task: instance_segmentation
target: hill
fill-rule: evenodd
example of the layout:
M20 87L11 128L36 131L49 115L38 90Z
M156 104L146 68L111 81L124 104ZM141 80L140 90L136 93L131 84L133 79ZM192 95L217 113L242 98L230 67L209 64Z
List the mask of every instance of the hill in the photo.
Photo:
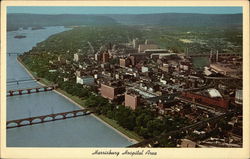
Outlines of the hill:
M199 26L197 27L204 26L214 26L219 27L224 26L228 27L235 26L241 26L242 24L242 14L203 14L183 13L164 13L160 14L131 14L133 15L127 14L128 15L123 14L117 15L119 14L107 15L108 16L114 19L119 23L129 25L133 24L134 25L158 25L165 26L163 25L174 26L194 26L192 27Z
M102 25L102 26L122 24L123 25L142 25L161 26L184 27L224 27L228 28L233 27L242 27L242 14L204 14L182 13L173 13L151 14L105 14L101 15L73 14L48 15L44 14L21 14L18 13L14 14L7 14L7 31L16 30L21 27L33 27L56 26L62 26L85 25L90 25L95 26Z
M7 17L7 31L16 30L21 27L34 27L55 26L65 26L84 25L114 25L118 23L113 19L109 17L105 16L97 15L80 15L66 14L54 15L34 14L20 14L16 13L18 14L8 14Z

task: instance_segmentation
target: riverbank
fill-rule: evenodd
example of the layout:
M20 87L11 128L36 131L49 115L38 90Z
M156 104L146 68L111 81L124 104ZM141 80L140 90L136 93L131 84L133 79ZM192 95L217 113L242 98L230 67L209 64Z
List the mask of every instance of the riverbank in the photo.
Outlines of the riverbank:
M116 123L116 121L110 119L102 115L95 114L91 114L91 115L104 124L112 129L118 133L122 136L128 139L130 142L135 143L139 142L143 140L144 139L135 133L135 132L127 130L122 127ZM62 96L80 108L85 108L84 105L84 100L76 96L73 96L62 90L58 88L59 89L54 90L54 92ZM18 63L22 66L25 70L33 79L38 78L35 73L30 70L29 69L20 59L21 58L17 58ZM44 86L48 85L52 85L53 83L45 79L41 78L39 79L41 80L37 81L38 84Z

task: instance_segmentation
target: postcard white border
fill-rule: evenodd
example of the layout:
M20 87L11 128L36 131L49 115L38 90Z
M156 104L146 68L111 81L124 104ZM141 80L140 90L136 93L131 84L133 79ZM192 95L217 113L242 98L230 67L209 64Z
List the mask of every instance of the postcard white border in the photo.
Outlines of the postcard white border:
M243 7L243 33L244 37L243 44L243 75L244 79L243 84L243 103L244 107L243 118L243 148L186 148L153 148L152 151L157 151L158 155L156 156L135 156L132 158L169 158L173 159L186 158L198 159L205 158L223 158L232 159L249 158L249 142L250 144L249 135L249 111L250 113L249 104L249 71L250 67L249 62L249 2L247 1L176 1L147 1L2 1L1 4L1 76L0 80L1 84L1 110L1 158L23 158L27 159L40 158L92 158L130 158L127 156L107 156L109 155L95 156L91 155L96 148L10 148L6 147L6 129L5 125L6 121L6 77L6 12L6 7L9 6L223 6L236 6ZM115 151L123 151L127 148L98 148L98 150L107 150L111 149ZM140 150L143 148L133 148L133 150ZM150 148L144 148L147 150Z

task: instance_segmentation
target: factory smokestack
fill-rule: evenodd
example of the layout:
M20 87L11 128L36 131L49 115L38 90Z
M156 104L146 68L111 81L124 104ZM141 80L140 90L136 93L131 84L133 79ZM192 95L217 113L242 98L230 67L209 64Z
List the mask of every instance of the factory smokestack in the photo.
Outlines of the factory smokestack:
M213 58L212 50L210 50L209 61L212 62L212 56Z
M218 51L217 49L216 56L216 62L218 62L219 54L218 56Z

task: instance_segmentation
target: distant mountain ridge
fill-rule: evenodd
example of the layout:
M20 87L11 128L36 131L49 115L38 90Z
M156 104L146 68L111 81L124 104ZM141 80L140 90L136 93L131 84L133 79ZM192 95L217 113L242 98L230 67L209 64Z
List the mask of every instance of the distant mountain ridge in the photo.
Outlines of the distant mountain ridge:
M7 31L15 30L21 27L36 27L53 26L57 26L61 25L61 26L84 25L115 25L119 24L130 25L150 25L167 26L165 25L172 26L179 26L177 27L184 26L198 27L205 26L214 27L218 26L221 27L225 27L242 26L242 14L207 14L185 13L169 13L147 14L109 14L97 15L91 14L93 15L83 14L61 14L57 15L35 14L14 13L7 15Z
M120 15L116 14L110 15L106 15L116 20L118 23L125 24L130 25L128 24L141 25L162 25L179 26L183 25L190 26L242 26L242 14L208 14L186 13L160 13L158 14L142 14Z
M66 14L53 15L39 14L33 14L15 13L13 14L8 14L7 17L7 29L8 31L12 30L16 30L21 27L35 27L56 26L65 26L84 25L114 25L118 23L113 19L109 17L100 15L86 15Z

